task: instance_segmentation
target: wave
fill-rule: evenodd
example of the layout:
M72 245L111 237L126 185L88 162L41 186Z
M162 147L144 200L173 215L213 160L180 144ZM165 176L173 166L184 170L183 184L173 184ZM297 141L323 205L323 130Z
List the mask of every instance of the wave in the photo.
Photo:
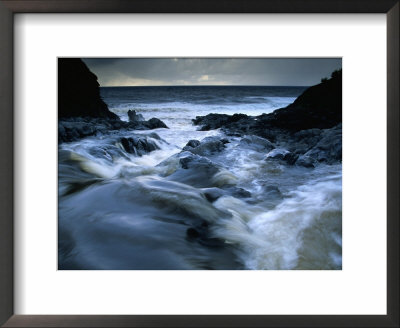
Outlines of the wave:
M261 206L251 206L232 197L221 198L215 204L216 208L227 209L232 215L232 219L221 220L219 225L213 229L216 237L223 238L230 244L235 244L239 246L238 256L242 259L247 269L266 270L312 269L316 270L327 269L341 269L341 210L342 206L341 199L341 179L336 178L332 180L304 185L286 195L286 199L272 210L267 211Z

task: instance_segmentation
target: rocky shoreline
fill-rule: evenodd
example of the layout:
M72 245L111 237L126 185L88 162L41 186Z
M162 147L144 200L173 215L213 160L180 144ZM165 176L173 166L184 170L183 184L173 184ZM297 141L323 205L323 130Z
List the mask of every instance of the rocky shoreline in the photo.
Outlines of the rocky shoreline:
M241 137L243 143L250 147L255 147L266 152L266 160L275 160L287 165L293 165L311 168L320 163L333 164L342 162L342 108L341 104L342 96L342 71L334 71L330 79L325 79L319 84L306 89L293 103L285 108L278 109L271 113L257 116L249 116L245 114L228 115L224 114L209 114L205 116L198 116L193 120L193 124L198 126L201 131L220 129L228 137ZM58 139L59 143L75 141L90 136L99 136L119 131L150 130L160 128L168 128L161 120L154 118L146 121L141 114L132 111L128 112L129 122L123 121L108 109L107 105L102 101L96 76L87 69L83 62L78 59L59 59L59 108ZM183 150L198 155L207 156L210 152L221 151L229 140L224 137L219 140L205 140L201 142L192 139ZM136 153L138 143L133 140L125 139L122 143L128 152ZM76 85L71 82L78 80L82 82Z
M342 158L342 90L342 71L335 71L330 79L308 89L297 98L295 102L285 108L278 109L271 113L257 116L250 116L243 114L228 115L224 114L209 114L205 116L198 116L193 120L193 124L200 126L200 130L205 131L216 129L221 129L225 135L239 137L249 136L263 138L264 142L271 142L274 149L265 156L269 160L278 160L289 165L295 165L307 167L313 167L318 163L332 164L341 162Z
M59 143L76 141L89 136L99 136L117 131L140 130L150 130L160 128L168 128L160 119L155 118L145 121L132 121L128 122L117 119L111 119L87 117L73 117L69 118L64 118L59 120L58 125L58 139Z
M101 99L99 85L96 75L91 72L83 62L83 61L77 58L59 58L58 73L58 143L75 141L90 136L97 136L119 130L148 130L160 128L168 128L162 121L156 118L152 118L146 121L141 114L137 114L135 111L129 111L129 122L123 121L115 114L110 111L106 103Z
M289 106L259 116L214 114L196 117L192 122L202 131L219 130L223 133L202 133L191 126L187 135L169 119L170 131L165 123L156 118L148 120L133 110L127 111L129 121L123 121L110 111L99 95L97 77L75 60L67 66L78 65L82 90L60 93L58 132L59 234L58 244L59 269L130 269L150 270L155 269L339 269L342 263L330 254L341 254L341 246L337 242L341 234L341 173L342 147L341 102L341 73L332 74L332 78L306 90ZM185 120L186 128L191 121Z

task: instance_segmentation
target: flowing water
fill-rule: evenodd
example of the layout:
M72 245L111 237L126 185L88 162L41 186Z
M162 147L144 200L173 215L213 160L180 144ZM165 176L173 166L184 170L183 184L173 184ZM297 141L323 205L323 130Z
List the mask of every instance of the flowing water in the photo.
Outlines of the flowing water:
M259 115L291 104L305 88L295 87L123 87L101 89L101 95L111 110L127 121L128 109L135 110L147 119L158 117L170 128L147 131L120 131L59 145L59 269L286 269L341 269L341 232L342 202L341 165L319 165L314 169L287 166L275 161L266 161L266 152L241 141L239 137L230 137L223 151L209 154L201 160L202 165L184 169L181 160L189 155L181 150L189 140L224 135L219 131L198 131L191 121L195 116L215 113ZM142 156L135 156L126 152L119 142L120 137L128 137L133 134L140 135L155 143L159 149Z

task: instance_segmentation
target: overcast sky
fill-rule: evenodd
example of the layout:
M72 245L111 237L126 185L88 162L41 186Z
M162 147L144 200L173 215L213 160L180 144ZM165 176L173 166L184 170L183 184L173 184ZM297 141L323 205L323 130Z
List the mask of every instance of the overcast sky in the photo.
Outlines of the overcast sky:
M233 59L223 58L104 58L85 58L84 61L92 72L96 74L101 86L143 86L166 85L266 85L309 86L319 83L321 78L330 76L331 71L341 68L341 58L280 59L276 58L237 58Z

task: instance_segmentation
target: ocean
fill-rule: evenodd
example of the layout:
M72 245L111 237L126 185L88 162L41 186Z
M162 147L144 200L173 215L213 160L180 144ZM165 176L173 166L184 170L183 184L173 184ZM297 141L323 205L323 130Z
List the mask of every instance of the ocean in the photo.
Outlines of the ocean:
M154 117L163 121L170 129L140 130L133 133L145 136L158 145L158 149L142 156L136 156L125 152L115 138L129 137L132 132L122 131L61 144L60 150L71 152L74 163L66 162L59 166L59 269L114 269L129 270L140 269L197 270L201 269L304 270L342 269L342 164L320 164L314 169L283 165L278 162L266 161L266 153L245 145L240 137L230 137L225 149L204 159L207 170L211 162L219 168L218 172L210 171L182 170L180 162L182 149L189 140L203 140L208 137L225 136L221 130L202 131L191 123L193 118L211 113L261 115L289 105L304 91L304 87L220 86L167 86L163 87L101 87L101 96L111 111L128 121L127 110L134 110L147 120ZM223 190L224 194L211 202L205 195L219 192ZM206 233L207 237L197 238L198 231ZM70 186L78 181L80 185L71 191Z

